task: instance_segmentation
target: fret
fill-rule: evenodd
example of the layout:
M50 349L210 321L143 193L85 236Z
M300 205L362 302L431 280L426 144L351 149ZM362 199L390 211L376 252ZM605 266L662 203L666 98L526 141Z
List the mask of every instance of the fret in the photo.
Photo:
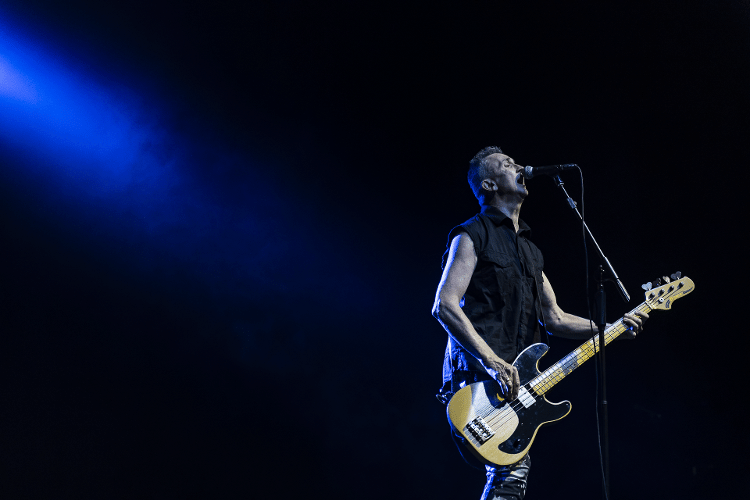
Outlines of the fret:
M529 383L536 393L540 395L545 393L583 363L592 358L599 349L599 337L598 332L593 339L589 339L580 346L532 380ZM611 342L628 329L621 318L604 331L604 335L605 347ZM638 312L650 312L654 309L645 301L629 313L634 315Z

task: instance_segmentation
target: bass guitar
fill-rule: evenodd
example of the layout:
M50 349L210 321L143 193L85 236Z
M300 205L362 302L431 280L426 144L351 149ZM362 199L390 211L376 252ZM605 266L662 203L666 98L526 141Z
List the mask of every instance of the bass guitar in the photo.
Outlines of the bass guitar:
M466 385L454 394L447 407L448 418L454 431L464 438L464 444L479 460L487 464L508 465L519 461L529 450L540 426L562 419L571 411L571 404L568 400L553 404L546 399L545 393L583 363L595 355L599 348L599 336L596 335L543 372L538 369L539 359L550 349L544 343L533 344L522 351L512 365L517 368L521 384L517 398L506 401L501 397L497 381L491 380ZM671 282L655 288L648 284L644 302L632 310L631 314L656 310L669 310L673 302L695 290L691 279L676 274ZM604 331L605 346L628 329L621 318Z

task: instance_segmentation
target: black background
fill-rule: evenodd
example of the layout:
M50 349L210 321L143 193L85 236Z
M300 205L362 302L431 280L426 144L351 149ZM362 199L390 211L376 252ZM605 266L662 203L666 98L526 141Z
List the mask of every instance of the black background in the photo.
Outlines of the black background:
M138 75L163 101L167 127L191 139L192 160L181 165L206 197L222 202L209 242L188 229L197 215L189 210L173 232L147 233L115 211L50 208L61 199L14 172L29 161L8 146L3 149L2 389L0 450L5 498L384 498L477 498L485 477L464 464L452 446L443 407L435 400L446 335L430 314L447 232L478 210L464 177L468 160L485 145L499 145L521 164L578 163L585 174L586 220L634 299L626 305L608 288L610 322L642 301L640 284L677 270L695 280L697 290L667 313L656 311L637 341L614 344L608 352L612 499L736 497L744 490L749 438L744 426L745 307L746 151L750 105L750 7L740 1L403 3L357 2L106 2L5 1L6 7L107 83ZM537 437L527 498L598 498L600 494L593 365L582 367L548 396L573 401L572 414ZM565 311L586 316L584 261L579 227L550 180L532 180L523 214L545 256L545 270ZM549 364L577 346L575 342L552 339ZM570 173L565 186L580 201L579 180ZM234 151L234 162L214 162L218 149ZM243 226L244 217L266 220L260 231Z

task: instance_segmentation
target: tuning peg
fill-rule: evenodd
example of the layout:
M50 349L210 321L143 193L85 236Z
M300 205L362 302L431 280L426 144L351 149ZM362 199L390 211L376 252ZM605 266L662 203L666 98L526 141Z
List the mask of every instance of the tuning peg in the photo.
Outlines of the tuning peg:
M681 279L681 272L678 271L670 276L669 277L665 276L651 282L641 285L643 290L648 291L655 287L656 287Z

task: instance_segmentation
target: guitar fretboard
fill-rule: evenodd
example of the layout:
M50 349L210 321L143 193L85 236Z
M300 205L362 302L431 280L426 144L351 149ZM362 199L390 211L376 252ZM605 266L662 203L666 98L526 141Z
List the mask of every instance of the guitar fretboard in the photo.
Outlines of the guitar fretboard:
M590 339L556 363L540 374L529 383L537 394L541 395L545 393L574 370L595 355L599 348L599 336L597 332L594 338ZM611 325L604 333L605 346L607 345L628 329L622 318ZM631 311L630 314L641 312L649 313L654 309L646 302L643 303Z

